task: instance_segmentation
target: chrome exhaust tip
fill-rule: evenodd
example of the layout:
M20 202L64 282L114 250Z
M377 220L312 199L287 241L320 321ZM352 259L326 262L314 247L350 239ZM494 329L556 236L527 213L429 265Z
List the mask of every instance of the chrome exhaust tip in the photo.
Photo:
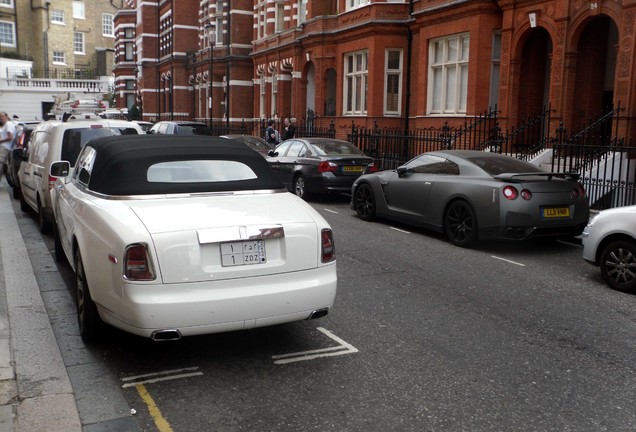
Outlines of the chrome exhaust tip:
M171 341L180 340L182 336L179 330L173 329L166 329L162 330L157 330L152 333L150 337L153 341Z
M321 318L327 315L329 311L329 308L321 308L323 309L318 309L313 311L310 315L308 319L316 319Z

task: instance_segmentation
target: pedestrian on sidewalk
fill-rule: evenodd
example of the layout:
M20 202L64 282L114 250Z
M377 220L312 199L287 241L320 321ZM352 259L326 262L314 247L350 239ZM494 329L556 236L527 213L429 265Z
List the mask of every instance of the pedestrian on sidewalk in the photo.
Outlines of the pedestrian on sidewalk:
M8 154L13 148L16 132L16 127L10 120L6 112L0 112L0 124L2 124L2 128L0 130L0 177L6 173L6 162Z
M268 120L268 127L266 128L265 137L266 141L271 144L276 145L280 143L281 141L280 133L274 128L274 123L275 123L273 119Z
M284 130L282 138L284 140L294 138L295 134L295 129L296 129L290 118L285 118L284 121Z

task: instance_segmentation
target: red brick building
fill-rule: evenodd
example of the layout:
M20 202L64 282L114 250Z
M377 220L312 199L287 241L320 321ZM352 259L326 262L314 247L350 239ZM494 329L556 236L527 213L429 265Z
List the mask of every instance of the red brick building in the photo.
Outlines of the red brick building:
M497 107L502 128L510 127L529 115L549 106L553 116L569 129L599 116L608 105L621 103L622 117L630 120L636 110L635 50L636 24L636 4L617 0L490 1L486 0L449 1L393 0L164 0L152 2L133 2L116 16L118 61L115 69L119 107L130 106L134 99L142 109L144 119L189 118L231 123L289 116L301 121L311 113L323 126L333 121L340 136L353 122L360 125L411 129L463 123L466 118ZM620 125L625 136L634 136L632 121Z

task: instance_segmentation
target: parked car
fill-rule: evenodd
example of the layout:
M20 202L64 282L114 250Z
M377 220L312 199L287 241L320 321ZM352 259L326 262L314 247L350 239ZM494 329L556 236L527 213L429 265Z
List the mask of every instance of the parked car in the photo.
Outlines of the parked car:
M593 216L582 233L583 257L587 262L600 268L602 278L608 285L614 289L627 292L636 292L636 206L625 206L602 211Z
M209 127L205 123L185 121L159 121L146 131L149 134L184 135L212 135Z
M377 171L373 159L367 156L351 143L341 140L326 138L300 138L286 140L269 153L268 161L272 169L287 188L298 196L303 197L313 193L350 192L352 184L360 175Z
M136 124L128 121L118 120L105 120L93 115L90 120L78 119L70 119L66 122L53 120L40 123L32 132L27 151L23 156L18 175L20 187L20 198L21 210L25 212L32 210L37 213L40 230L45 233L50 230L53 219L53 211L49 191L53 186L55 180L50 173L50 167L53 162L63 159L69 161L72 168L82 147L91 140L98 137L116 135L141 134L143 130Z
M465 247L472 245L479 239L494 238L523 239L534 236L575 236L581 233L589 218L589 205L585 191L576 174L565 175L546 172L531 164L509 156L486 152L466 150L426 152L394 170L361 176L353 185L351 206L362 220L372 220L377 217L394 220L443 232L453 244Z
M154 123L147 121L135 120L133 120L131 121L139 125L144 132L147 133L154 124Z
M28 141L33 130L42 121L26 121L16 123L16 134L15 145L12 151L8 153L7 160L7 166L6 175L7 181L12 188L13 196L14 199L19 199L20 195L20 184L18 176L19 169L28 146Z
M269 152L275 148L264 139L257 136L250 135L236 134L231 134L229 135L223 135L220 137L234 140L242 143L246 145L263 156L267 158Z
M137 137L110 137L93 140L82 149L75 169L69 179L59 180L52 193L56 220L54 235L56 259L68 259L76 274L77 308L81 336L86 340L97 338L104 322L134 334L158 340L177 339L183 336L252 328L325 316L333 305L337 286L336 266L333 233L326 221L307 203L287 192L273 175L264 158L245 146L238 146L218 137L169 137L144 135ZM55 176L68 177L71 166L69 161L57 161L52 166Z

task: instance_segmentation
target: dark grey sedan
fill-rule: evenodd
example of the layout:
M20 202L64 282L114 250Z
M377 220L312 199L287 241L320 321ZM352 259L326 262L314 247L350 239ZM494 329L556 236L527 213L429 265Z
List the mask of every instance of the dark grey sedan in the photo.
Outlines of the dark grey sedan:
M490 238L523 239L534 236L573 236L581 234L589 218L589 203L584 189L578 181L578 175L549 173L531 164L512 157L493 153L465 150L452 150L425 153L392 171L384 171L359 177L352 187L352 207L362 220L371 220L377 217L394 220L443 232L453 244L465 247L470 246L479 239Z
M310 194L318 193L350 192L352 184L361 174L377 172L373 158L367 156L351 143L341 140L325 138L301 138L286 140L269 153L268 161L273 171L288 189L300 197L305 197Z

